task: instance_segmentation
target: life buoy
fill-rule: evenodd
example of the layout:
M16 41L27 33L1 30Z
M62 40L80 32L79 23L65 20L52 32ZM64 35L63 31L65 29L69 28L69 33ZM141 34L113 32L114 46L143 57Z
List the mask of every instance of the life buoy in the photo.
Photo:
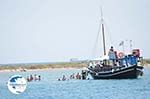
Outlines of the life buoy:
M123 58L124 54L123 52L119 52L118 55L119 58Z

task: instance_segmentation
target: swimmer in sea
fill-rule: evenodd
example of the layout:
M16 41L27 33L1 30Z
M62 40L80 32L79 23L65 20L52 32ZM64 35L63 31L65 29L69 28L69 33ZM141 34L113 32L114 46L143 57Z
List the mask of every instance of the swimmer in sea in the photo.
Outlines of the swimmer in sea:
M65 75L63 75L62 81L65 81L66 79Z

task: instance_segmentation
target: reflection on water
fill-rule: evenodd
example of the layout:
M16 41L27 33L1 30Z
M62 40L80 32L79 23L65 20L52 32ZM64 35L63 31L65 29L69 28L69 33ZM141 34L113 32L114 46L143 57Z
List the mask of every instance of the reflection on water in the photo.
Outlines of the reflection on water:
M150 68L145 68L144 74L141 78L137 79L116 80L73 80L61 81L57 81L57 79L63 75L67 75L68 76L72 74L73 73L81 72L81 70L80 69L76 69L62 70L64 69L58 70L54 70L38 71L18 72L0 72L0 99L110 99L128 99L126 98L135 99L148 99L150 96ZM31 74L36 74L41 75L41 81L37 81L29 82L27 86L27 88L25 92L19 95L12 94L7 88L6 83L10 76L14 75L12 74L20 74L26 77Z

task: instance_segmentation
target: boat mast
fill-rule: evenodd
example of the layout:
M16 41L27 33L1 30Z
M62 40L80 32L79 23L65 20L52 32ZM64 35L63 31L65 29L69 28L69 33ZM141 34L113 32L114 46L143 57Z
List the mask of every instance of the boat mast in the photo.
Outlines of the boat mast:
M104 23L103 16L102 7L101 10L101 20L102 32L103 41L103 45L104 57L106 55L106 51L105 38L104 27Z

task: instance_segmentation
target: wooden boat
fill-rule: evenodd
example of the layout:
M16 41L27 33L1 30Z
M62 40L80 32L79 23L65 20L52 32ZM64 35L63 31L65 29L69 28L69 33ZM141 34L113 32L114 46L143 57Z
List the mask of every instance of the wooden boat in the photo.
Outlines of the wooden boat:
M125 54L122 58L118 58L114 60L113 61L117 62L116 63L120 61L124 61L126 63L121 65L113 64L113 65L111 64L110 66L110 61L112 61L113 60L108 59L101 60L102 64L99 64L93 67L94 66L89 66L88 69L88 74L90 74L93 78L94 79L129 79L138 78L138 77L143 75L143 68L144 70L142 63L142 56L141 58L139 54L140 52L138 48L138 50L134 49L132 54L128 55L125 56ZM106 56L105 38L104 27L103 16L101 16L101 26L103 41L103 46L104 56ZM128 61L132 61L133 58L135 60L134 63Z
M132 66L126 67L122 67L114 68L114 67L108 70L95 71L94 69L88 68L89 75L90 74L93 78L94 79L128 79L137 78L138 76L142 76L143 74L143 67L141 66L134 65ZM108 68L107 66L106 68Z

